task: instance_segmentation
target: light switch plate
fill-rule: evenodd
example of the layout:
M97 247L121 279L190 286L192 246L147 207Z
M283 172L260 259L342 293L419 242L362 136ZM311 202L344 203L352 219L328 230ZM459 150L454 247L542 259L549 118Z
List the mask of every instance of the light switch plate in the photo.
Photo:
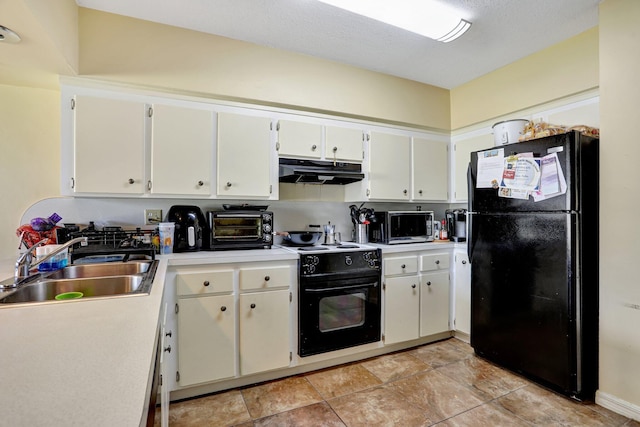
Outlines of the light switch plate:
M145 212L145 225L152 225L160 223L162 220L162 210L160 209L145 209L144 214Z

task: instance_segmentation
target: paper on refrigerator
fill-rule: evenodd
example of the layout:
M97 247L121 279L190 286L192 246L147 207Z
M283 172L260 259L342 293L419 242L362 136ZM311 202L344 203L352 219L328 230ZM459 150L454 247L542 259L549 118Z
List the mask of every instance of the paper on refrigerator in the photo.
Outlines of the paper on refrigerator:
M540 187L538 191L532 192L533 199L537 202L553 197L561 195L566 193L567 189L566 179L565 178L556 153L553 153L541 158L541 170Z
M504 148L500 148L477 153L477 173L476 188L497 188L503 172L504 162Z

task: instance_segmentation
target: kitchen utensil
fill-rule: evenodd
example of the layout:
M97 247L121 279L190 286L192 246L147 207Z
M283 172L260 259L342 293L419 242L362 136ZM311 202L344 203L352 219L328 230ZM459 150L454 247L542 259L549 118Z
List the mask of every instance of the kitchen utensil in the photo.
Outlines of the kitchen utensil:
M329 222L323 226L325 235L324 240L324 244L327 245L335 245L336 243L336 238L335 225L333 225Z
M323 233L319 231L286 231L284 232L276 232L275 234L283 237L283 242L295 246L309 246L313 245L318 242ZM320 225L309 225L310 228L320 228Z
M368 224L357 224L355 230L355 235L354 237L355 243L365 244L368 243Z

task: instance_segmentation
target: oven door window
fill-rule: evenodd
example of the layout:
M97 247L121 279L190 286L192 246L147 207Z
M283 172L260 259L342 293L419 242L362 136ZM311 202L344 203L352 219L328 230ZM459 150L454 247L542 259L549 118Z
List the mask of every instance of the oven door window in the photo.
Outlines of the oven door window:
M357 292L349 294L324 297L319 300L319 329L322 333L349 328L362 326L365 322L366 302L367 297L365 292Z
M245 239L256 240L262 238L262 222L261 217L215 217L213 224L213 233L215 238L219 240L232 240Z

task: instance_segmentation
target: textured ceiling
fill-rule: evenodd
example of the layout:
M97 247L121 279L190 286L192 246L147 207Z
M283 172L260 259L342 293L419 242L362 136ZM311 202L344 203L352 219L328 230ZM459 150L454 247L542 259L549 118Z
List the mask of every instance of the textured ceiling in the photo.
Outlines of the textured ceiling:
M77 4L84 7L218 35L271 47L318 57L450 89L580 33L598 24L598 0L441 0L461 17L473 23L470 30L460 38L450 43L440 43L336 8L314 0L76 0Z

